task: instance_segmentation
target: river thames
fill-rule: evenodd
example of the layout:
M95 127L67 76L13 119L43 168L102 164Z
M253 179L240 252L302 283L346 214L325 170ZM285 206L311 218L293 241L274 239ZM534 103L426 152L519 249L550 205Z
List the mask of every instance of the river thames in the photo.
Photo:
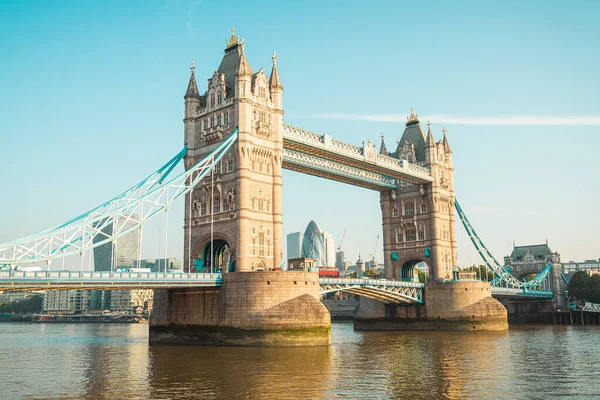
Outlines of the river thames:
M237 348L225 347L151 346L147 345L148 329L147 325L93 324L48 324L0 323L0 375L2 379L1 399L91 398L98 399L397 399L475 398L500 399L600 398L600 329L596 327L541 326L516 328L503 333L463 332L362 333L354 331L350 323L332 324L332 347L298 348Z

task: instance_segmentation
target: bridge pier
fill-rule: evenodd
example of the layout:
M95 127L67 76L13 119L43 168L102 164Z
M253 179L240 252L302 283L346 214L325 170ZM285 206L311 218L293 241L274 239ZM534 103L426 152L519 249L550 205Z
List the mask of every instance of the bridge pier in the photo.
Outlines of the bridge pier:
M361 297L359 306L354 315L354 326L356 330L399 330L423 331L438 330L456 331L489 330L508 330L507 313L505 307L491 296L491 289L488 282L433 282L426 285L424 291L424 305L388 305Z
M245 346L313 346L330 344L330 315L327 309L319 300L319 288L318 275L313 272L277 272L229 273L224 275L223 287L215 288L164 289L155 291L155 299L150 320L150 343Z

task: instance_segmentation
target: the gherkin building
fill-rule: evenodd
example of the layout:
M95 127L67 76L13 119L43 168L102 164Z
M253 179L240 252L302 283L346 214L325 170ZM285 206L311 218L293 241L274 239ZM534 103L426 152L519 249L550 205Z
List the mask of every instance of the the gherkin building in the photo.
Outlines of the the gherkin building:
M315 261L315 266L325 266L327 265L324 235L322 231L316 223L315 221L311 220L305 231L302 244L302 257L309 258L313 258Z

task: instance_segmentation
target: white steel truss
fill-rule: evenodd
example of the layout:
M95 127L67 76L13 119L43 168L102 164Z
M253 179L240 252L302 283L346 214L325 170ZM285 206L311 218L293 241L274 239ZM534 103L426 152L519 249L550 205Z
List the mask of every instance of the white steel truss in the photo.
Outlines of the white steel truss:
M193 189L202 179L208 175L237 139L238 133L237 129L205 158L184 172L169 181L165 180L181 159L185 156L187 149L185 148L160 169L133 187L105 203L63 224L45 231L6 243L0 245L0 267L45 261L49 267L52 260L70 255L82 255L86 251L110 242L134 230L139 229L148 221L160 213L167 211L172 204ZM104 229L111 226L113 229Z
M595 312L600 312L600 304L598 304L586 302L583 308L582 307L582 311Z
M320 279L320 293L324 294L338 292L344 292L353 294L380 301L389 304L404 304L423 303L423 292L424 284L418 283L381 280L359 279L327 278Z

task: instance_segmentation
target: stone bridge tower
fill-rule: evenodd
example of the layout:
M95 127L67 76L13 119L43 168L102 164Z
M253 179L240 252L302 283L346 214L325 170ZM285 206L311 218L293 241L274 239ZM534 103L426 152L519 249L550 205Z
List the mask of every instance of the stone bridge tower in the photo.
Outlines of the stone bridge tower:
M185 216L185 263L198 270L220 269L224 272L267 271L280 266L282 252L281 243L282 232L281 175L283 146L282 135L282 103L283 87L280 80L274 53L271 73L268 77L262 67L257 73L253 72L246 57L244 41L234 34L233 28L231 38L227 41L224 56L218 68L211 76L204 94L199 94L193 63L191 76L185 98L185 144L189 147L185 161L187 169L204 158L238 127L240 137L222 160L213 176L207 176L186 199Z
M382 137L381 153L415 164L430 168L434 181L426 185L417 185L401 181L396 191L381 191L380 202L382 210L386 279L413 280L419 279L414 268L419 262L428 263L431 280L452 280L452 271L457 261L454 203L455 201L452 159L452 152L444 128L443 139L436 142L429 123L427 135L423 130L417 116L412 111L407 120L405 130L394 152L389 154Z
M173 343L246 346L286 346L329 345L330 317L328 310L319 300L318 274L301 271L280 271L282 230L281 173L283 152L282 105L283 88L278 73L275 53L270 77L261 69L253 73L245 54L244 41L234 34L233 29L221 63L208 81L207 90L201 95L196 81L194 64L185 98L185 143L188 147L185 163L187 169L204 158L238 128L238 138L213 173L204 178L186 199L185 224L185 244L186 270L224 272L221 286L155 290L153 310L150 320L149 343Z

